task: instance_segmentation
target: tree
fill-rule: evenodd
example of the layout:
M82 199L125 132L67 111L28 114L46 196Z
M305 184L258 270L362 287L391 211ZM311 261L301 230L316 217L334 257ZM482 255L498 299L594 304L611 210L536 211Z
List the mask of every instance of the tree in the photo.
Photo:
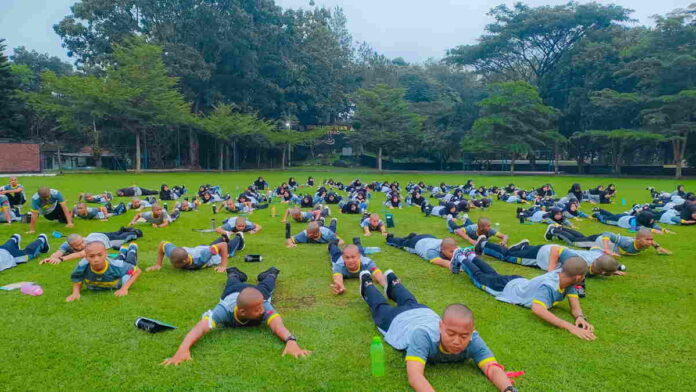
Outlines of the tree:
M587 131L586 134L590 141L599 145L606 146L609 154L610 161L614 174L621 174L621 168L627 151L632 148L638 148L646 142L658 142L663 140L663 137L657 134L640 130L630 129L618 129L614 130L595 130Z
M682 178L682 168L685 157L686 147L688 143L688 138L690 134L696 133L696 89L691 90L684 90L674 95L666 95L657 97L650 100L648 107L641 112L642 119L645 126L663 135L671 144L674 161L676 167L675 178Z
M21 104L15 94L15 89L19 87L19 82L12 70L11 65L4 53L6 45L2 43L6 40L0 38L0 135L7 136L13 135L18 136L22 133L20 132L21 124Z
M286 151L289 152L293 146L298 145L307 144L326 134L331 129L327 127L317 127L307 131L297 131L289 128L277 127L277 128L267 131L264 135L271 144L281 146L282 153L281 160L281 170L285 169L286 156Z
M257 134L264 135L272 130L274 126L272 123L258 118L255 114L247 114L239 113L234 111L232 105L226 104L218 104L210 114L204 117L199 120L200 126L209 133L220 140L219 147L219 170L224 171L224 151L228 143L232 143L233 147L234 160L234 169L238 170L237 161L237 142L243 135Z
M188 105L176 88L177 79L167 76L161 56L161 48L145 43L142 39L134 38L123 45L116 45L114 49L114 62L105 68L104 77L79 75L59 77L49 71L42 74L42 89L38 92L27 92L22 95L38 110L55 114L63 127L70 129L91 129L94 133L94 148L97 153L100 149L97 122L112 122L125 129L135 137L135 170L141 171L141 139L145 131L180 124L190 124L192 120Z
M355 116L353 120L353 126L356 130L353 140L372 150L377 153L377 169L381 171L383 154L385 150L392 154L406 150L411 146L415 145L420 136L418 132L422 129L423 118L412 111L408 104L404 99L405 90L400 88L392 88L384 84L380 84L371 89L359 89L355 96Z
M489 86L489 96L478 103L481 110L481 117L476 120L472 128L462 141L462 147L468 151L499 152L511 156L510 172L514 174L515 162L520 156L532 152L534 148L544 146L550 134L549 130L553 129L553 123L557 113L555 109L543 104L536 88L526 82L517 81L511 82L495 83Z
M494 18L495 22L485 27L487 34L480 37L477 45L463 45L448 51L446 60L451 63L466 66L471 66L480 74L489 81L523 80L535 84L554 71L557 64L572 48L590 32L608 27L620 22L630 21L629 15L632 11L613 4L605 6L595 3L582 4L573 2L557 6L530 7L518 2L511 8L505 5L496 6L487 14Z

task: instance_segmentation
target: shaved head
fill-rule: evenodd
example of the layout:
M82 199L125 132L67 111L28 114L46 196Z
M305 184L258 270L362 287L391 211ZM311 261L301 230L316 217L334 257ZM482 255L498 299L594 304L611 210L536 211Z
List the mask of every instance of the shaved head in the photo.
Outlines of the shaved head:
M482 218L479 218L477 223L478 223L479 226L490 226L491 223L489 218L484 217L480 217Z
M464 321L469 321L473 322L474 318L473 313L470 308L462 304L451 304L444 309L442 319L445 321L453 319Z
M50 194L50 188L46 187L47 186L43 186L38 188L38 194L42 197L48 197Z
M307 229L306 229L308 233L312 233L314 234L319 232L319 224L316 222L311 222L307 224Z
M442 239L442 242L441 247L443 251L446 250L451 250L456 249L457 245L455 240L449 237Z
M175 247L172 251L170 255L170 260L172 264L175 268L181 268L187 264L188 258L188 252L184 248L180 247Z
M82 236L78 235L80 234L74 234L75 233L68 235L68 237L66 239L68 243L69 244L73 244L80 240L82 240Z
M637 232L636 237L638 239L642 239L649 238L653 236L651 231L648 229L645 228L641 229Z
M348 244L343 250L343 254L351 254L360 253L358 246L357 246L353 244Z
M562 272L567 276L572 277L580 275L585 275L588 270L588 266L586 262L581 258L576 256L577 257L572 257L565 261L562 267Z
M94 242L89 242L85 247L85 251L88 251L92 249L97 250L97 249L104 250L106 249L106 246L100 241L92 241Z
M619 267L618 262L614 258L610 256L605 254L594 260L592 264L592 273L600 275L610 275L617 271Z
M265 301L262 293L257 289L253 287L247 287L242 290L239 294L237 298L237 305L239 308L246 309L255 306L257 306Z

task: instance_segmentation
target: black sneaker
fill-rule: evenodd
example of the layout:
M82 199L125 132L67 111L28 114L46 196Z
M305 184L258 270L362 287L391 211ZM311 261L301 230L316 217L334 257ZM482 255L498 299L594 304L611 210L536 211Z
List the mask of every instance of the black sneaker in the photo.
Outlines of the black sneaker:
M226 269L226 270L228 277L231 275L236 275L239 279L242 282L246 282L248 278L247 275L236 267L230 267Z
M575 288L580 298L585 298L586 296L586 288L584 284L580 284L582 285L576 285Z
M354 245L359 246L357 247L362 247L361 241L360 237L353 237L352 241Z
M245 244L244 233L242 232L238 232L237 231L236 236L240 238L240 241L237 247L237 250L242 250L245 248Z
M391 290L394 286L395 285L400 283L400 281L396 275L393 270L390 269L386 271L385 270L384 274L386 282L386 286L384 288L385 296L390 299L394 300L390 295Z
M262 281L269 276L273 276L277 278L280 272L280 270L274 267L271 267L265 271L261 272L257 277L257 282L261 282Z
M598 207L593 207L592 210L594 212L599 212L600 208Z
M524 239L522 240L508 248L508 250L522 250L528 246L529 245L529 241L528 239Z
M549 224L544 234L544 237L547 241L551 241L553 238L555 228L555 224Z
M360 295L364 300L365 296L365 293L368 286L373 285L371 274L369 271L362 271L359 276L360 284L359 289Z
M47 235L42 233L42 234L39 235L38 238L43 240L43 245L40 251L42 253L46 253L50 250L50 246Z
M391 244L393 240L394 236L394 234L392 233L388 233L385 239L385 240L387 244Z
M288 221L285 225L285 237L286 239L290 239L291 237L291 225Z
M481 235L477 240L477 241L474 247L475 252L478 256L483 254L483 250L487 242L487 238L485 235Z

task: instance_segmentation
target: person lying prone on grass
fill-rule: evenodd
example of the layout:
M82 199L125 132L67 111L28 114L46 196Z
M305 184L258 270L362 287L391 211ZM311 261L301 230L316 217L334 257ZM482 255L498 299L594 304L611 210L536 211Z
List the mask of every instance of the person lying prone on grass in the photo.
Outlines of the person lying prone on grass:
M141 274L141 270L137 266L137 245L133 243L129 244L128 248L123 248L116 259L108 258L106 245L100 241L89 242L85 247L85 258L79 262L71 274L72 285L72 294L66 298L66 302L71 302L81 298L80 292L83 285L92 290L115 290L114 294L119 297L126 296L130 288Z
M283 320L271 304L271 300L279 270L273 267L257 275L257 285L246 284L247 278L246 274L235 267L230 267L228 271L228 278L219 303L212 309L204 313L201 319L188 333L173 356L164 360L163 365L176 365L192 359L190 349L201 337L215 329L221 327L233 328L254 327L265 323L271 330L285 345L282 355L291 355L295 357L302 357L310 355L310 351L301 348L296 339L284 325Z
M162 268L163 260L165 256L169 258L172 265L175 269L195 270L212 267L218 272L226 272L229 257L234 256L236 251L243 248L244 244L242 234L239 233L231 239L226 236L221 237L210 245L201 245L194 247L178 247L172 243L167 241L163 241L159 244L157 260L155 265L147 268L146 271L156 271Z
M355 244L346 245L342 251L335 240L330 242L328 248L332 269L332 282L331 287L334 294L343 294L345 291L344 279L358 278L362 271L369 271L381 285L385 287L385 281L382 272L371 258L365 256L363 248L357 236L354 240Z

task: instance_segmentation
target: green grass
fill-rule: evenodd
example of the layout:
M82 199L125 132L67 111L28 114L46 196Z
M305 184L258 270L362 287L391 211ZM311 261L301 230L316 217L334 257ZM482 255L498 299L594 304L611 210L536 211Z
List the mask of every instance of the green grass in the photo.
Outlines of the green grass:
M263 226L261 233L248 237L247 248L230 261L252 276L274 264L282 271L273 302L302 346L314 351L310 358L299 360L280 356L283 346L266 328L217 330L205 337L192 350L193 360L178 367L160 367L160 362L173 354L182 339L204 311L215 305L226 277L212 270L190 272L173 270L167 263L161 272L144 273L124 299L105 292L83 292L82 298L73 304L63 301L70 292L69 275L76 262L41 266L35 261L0 273L0 285L25 280L39 282L46 292L42 297L28 297L16 292L0 292L0 355L4 364L0 373L0 390L53 391L61 390L140 391L198 390L261 391L408 391L402 354L387 347L387 376L373 379L369 372L369 347L372 336L378 335L354 280L348 281L346 294L334 297L329 288L331 274L325 245L302 245L288 251L283 245L284 229L279 218L271 219L270 209L254 212L249 218ZM383 247L373 258L383 270L393 268L418 299L439 312L449 303L462 302L474 309L477 328L497 357L509 370L524 370L527 374L516 383L522 391L561 391L688 390L692 379L695 348L694 317L694 227L673 227L678 234L658 237L658 241L675 254L666 258L650 252L622 261L629 266L626 277L594 278L588 282L588 296L581 304L597 330L598 340L589 343L539 321L529 310L499 302L473 286L464 274L456 275L404 252L385 246L381 236L363 237L363 245ZM157 189L161 183L184 184L195 190L200 183L219 184L232 194L250 183L259 172L222 173L190 173L127 175L121 174L20 178L31 194L40 184L60 189L72 205L79 192L100 192L134 184ZM145 236L139 242L141 267L154 265L157 243L165 239L187 246L209 243L215 236L190 230L208 226L213 213L206 207L197 212L187 213L165 230L142 226ZM480 391L495 390L472 364L427 366L426 375L438 391ZM526 237L534 243L543 242L543 225L520 225L514 218L515 205L497 202L485 214L515 242ZM510 182L529 188L551 180L559 193L578 181L586 188L611 181L605 178L577 177L473 177L478 185L504 185ZM424 217L416 208L394 210L397 236L414 231L448 236L444 220ZM332 176L345 182L359 175L363 180L394 179L404 185L409 181L463 183L469 176L457 175L322 173L310 173L319 180ZM647 185L667 190L675 189L676 180L614 179L620 195L629 204L648 200ZM131 218L132 212L105 222L78 221L74 229L40 219L37 232L87 233L116 230ZM152 335L133 328L133 322L137 316L153 317L179 326L178 330ZM359 235L358 216L339 216L338 234L345 239ZM491 261L500 272L534 277L542 271ZM304 182L308 172L261 172L272 185L286 180L290 174ZM609 227L585 220L578 225L587 234L601 232ZM16 231L25 232L27 225L0 226L0 240ZM264 262L247 264L240 261L245 253L262 253ZM569 320L566 302L553 311ZM372 210L381 212L381 196L377 194ZM696 181L683 181L689 191L696 189ZM619 212L627 207L611 204L608 209ZM62 242L51 238L53 250ZM470 216L474 220L483 214L474 211ZM218 223L226 215L217 214Z

